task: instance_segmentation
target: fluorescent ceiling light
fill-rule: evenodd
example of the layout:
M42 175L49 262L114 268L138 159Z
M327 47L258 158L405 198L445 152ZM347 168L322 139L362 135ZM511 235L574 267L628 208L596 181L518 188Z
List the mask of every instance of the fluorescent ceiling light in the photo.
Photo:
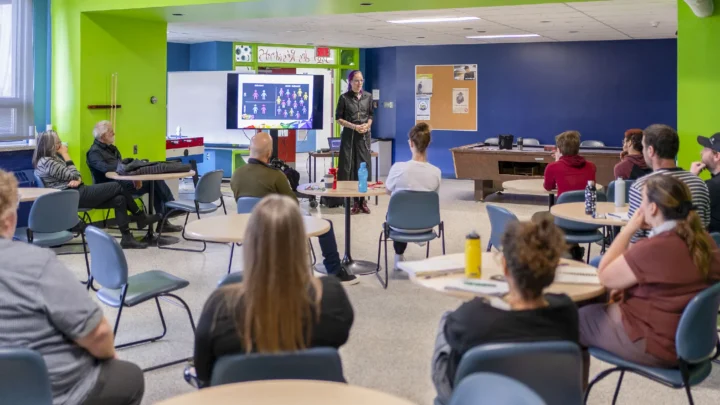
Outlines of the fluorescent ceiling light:
M470 39L489 39L512 38L521 38L540 37L540 35L536 34L510 34L506 35L490 35L472 36L468 36L465 38Z
M411 19L395 20L387 21L388 23L401 24L426 23L452 22L457 22L477 20L481 18L475 17L439 17L435 18L421 18Z

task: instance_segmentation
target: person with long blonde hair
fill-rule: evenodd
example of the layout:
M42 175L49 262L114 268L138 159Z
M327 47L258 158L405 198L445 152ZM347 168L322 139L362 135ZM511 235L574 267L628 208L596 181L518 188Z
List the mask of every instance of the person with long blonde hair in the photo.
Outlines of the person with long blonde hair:
M196 330L194 360L197 377L203 385L210 381L214 364L220 356L242 353L275 353L301 350L312 347L339 347L346 343L354 318L353 309L342 285L335 277L315 278L311 271L303 219L297 203L287 196L272 194L260 201L251 213L243 244L244 269L242 282L219 288L210 297L204 307Z
M584 306L580 311L580 342L583 347L597 347L611 352L632 362L654 367L673 367L678 365L675 343L677 328L684 309L694 296L720 279L720 251L703 226L693 204L691 191L682 180L667 175L648 176L644 186L641 205L602 258L598 271L601 284L611 291L613 303ZM651 229L648 237L637 242L630 248L631 237L640 229ZM590 356L584 351L584 377L587 384Z

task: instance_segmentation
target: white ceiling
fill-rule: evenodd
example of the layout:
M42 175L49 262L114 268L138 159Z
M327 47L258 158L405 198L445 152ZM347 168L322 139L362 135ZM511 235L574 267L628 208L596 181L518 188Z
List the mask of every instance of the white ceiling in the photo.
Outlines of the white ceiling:
M298 17L253 19L205 23L169 23L168 42L192 43L212 41L227 41L253 43L305 44L367 48L396 46L526 42L586 41L674 38L677 28L677 0L611 0L607 1L435 10ZM422 17L456 17L475 16L481 20L451 23L391 24L386 21ZM504 39L465 39L470 35L498 35L538 33L541 37Z

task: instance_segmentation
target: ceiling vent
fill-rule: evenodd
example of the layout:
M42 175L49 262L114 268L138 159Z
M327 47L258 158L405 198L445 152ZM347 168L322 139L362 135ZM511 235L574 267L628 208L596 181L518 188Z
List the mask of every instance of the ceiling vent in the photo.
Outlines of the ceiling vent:
M702 18L707 17L713 15L714 7L714 0L684 0L689 5L692 10L697 16Z

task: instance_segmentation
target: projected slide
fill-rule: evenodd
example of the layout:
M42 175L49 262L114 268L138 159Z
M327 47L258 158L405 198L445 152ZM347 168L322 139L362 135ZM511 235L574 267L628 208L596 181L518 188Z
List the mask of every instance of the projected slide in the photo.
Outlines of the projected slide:
M320 125L322 125L322 82L317 83L316 76L308 75L237 75L229 75L228 84L228 128L253 129L317 129L318 123L314 122L320 109ZM236 122L229 117L231 113L235 113ZM232 101L237 101L236 107L230 105ZM233 76L238 79L234 84ZM315 104L320 100L320 105Z

